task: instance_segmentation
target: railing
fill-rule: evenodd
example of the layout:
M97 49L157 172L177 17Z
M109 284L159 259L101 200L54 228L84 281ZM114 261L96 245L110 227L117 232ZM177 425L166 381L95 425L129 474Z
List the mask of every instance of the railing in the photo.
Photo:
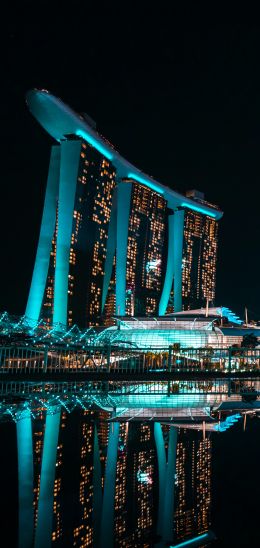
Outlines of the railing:
M93 372L104 373L102 372L131 374L160 373L205 373L205 377L209 373L221 373L221 376L231 373L260 373L260 349L238 348L203 348L199 349L191 348L176 348L172 347L153 350L130 348L119 348L106 345L102 347L89 347L84 349L51 347L5 346L0 347L0 374L7 373L24 373L28 374L41 373L70 373L75 374Z

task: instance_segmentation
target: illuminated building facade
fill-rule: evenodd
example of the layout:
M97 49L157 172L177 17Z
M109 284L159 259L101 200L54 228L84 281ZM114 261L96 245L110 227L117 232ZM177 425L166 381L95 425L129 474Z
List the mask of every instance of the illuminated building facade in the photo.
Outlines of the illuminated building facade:
M59 185L62 187L61 172L63 168L62 163L66 163L66 157L73 153L74 171L69 182L74 183L75 190L73 198L74 202L70 232L69 260L67 291L67 313L69 326L76 323L80 325L96 325L100 319L101 313L101 288L103 283L107 235L111 209L113 189L115 185L115 171L110 162L86 142L69 137L61 144L55 155L60 156L60 161L58 166L59 172ZM59 234L59 217L64 199L61 192L65 189L60 188L57 194L57 210L46 286L41 313L41 317L51 324L54 313L55 275L55 270L57 266L57 240L63 236ZM49 170L55 169L52 163Z
M54 465L53 488L51 492L50 526L52 546L61 547L65 545L79 547L92 547L94 541L93 518L93 456L94 432L93 411L82 411L68 415L65 411L61 413L59 427L58 442ZM43 453L45 422L46 418L43 413L34 421L33 436L34 471L34 511L35 543L37 547L37 537L38 529L37 524L40 504L39 500L43 470ZM73 444L69 443L69 439L73 439Z
M162 271L166 224L166 201L157 193L131 180L127 180L123 183L131 185L131 198L128 230L127 253L126 284L126 314L133 316L144 316L158 313L158 308L162 285Z
M127 480L126 484L127 494L127 524L125 538L125 544L121 543L119 546L145 546L149 547L153 545L152 541L156 533L156 522L157 510L156 506L157 488L156 476L157 466L156 453L153 432L153 425L143 422L134 422L129 424L129 432L127 450L127 468L126 472Z
M69 326L76 324L82 327L102 324L109 325L113 314L144 316L156 314L163 315L172 308L175 312L214 300L217 241L217 222L223 213L196 194L183 195L163 185L139 170L122 157L96 130L86 117L77 114L61 101L44 90L32 90L27 95L28 106L33 114L50 135L59 143L52 148L42 221L36 258L26 312L28 319L38 322L42 318L55 325Z
M177 446L175 492L175 507L173 525L173 537L176 544L179 542L207 533L211 524L211 503L212 489L211 485L212 459L212 443L209 437L202 439L201 433L188 431L181 429L179 433Z
M218 224L215 219L195 211L185 210L184 219L183 246L182 271L182 301L183 309L193 309L201 307L205 307L207 301L214 305L216 281L217 235L218 237ZM193 190L192 197L200 196L203 200L204 195Z

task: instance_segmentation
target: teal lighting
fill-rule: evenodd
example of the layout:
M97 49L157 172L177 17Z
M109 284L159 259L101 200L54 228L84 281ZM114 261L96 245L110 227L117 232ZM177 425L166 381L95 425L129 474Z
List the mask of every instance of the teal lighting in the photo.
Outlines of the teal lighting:
M58 324L65 326L67 322L68 283L69 265L71 238L73 223L73 217L77 179L79 161L80 157L81 145L80 141L61 141L61 148L60 174L59 191L58 223L56 261L54 288L54 301L53 324L58 326Z
M138 470L137 474L137 478L138 482L145 484L151 484L153 483L152 479L149 474L149 473L139 470Z
M110 282L112 274L113 264L116 248L116 242L117 232L116 234L117 226L117 189L115 188L113 196L111 212L109 225L108 229L107 248L104 273L102 293L102 311L103 313L106 300Z
M106 466L104 484L102 510L100 528L100 546L106 546L106 548L113 548L114 544L114 507L115 491L116 479L117 457L120 427L119 422L110 423L108 442Z
M94 466L93 471L93 534L94 546L99 546L100 521L102 512L102 495L103 497L102 488L102 480L101 465L99 448L99 444L97 427L95 423L94 430L94 439L93 462Z
M186 202L182 202L180 205L182 206L180 207L185 207L192 210L196 211L214 218L218 217L217 216L217 214L212 212L212 211L207 210L202 207L196 206L194 204Z
M38 513L35 537L35 548L39 548L43 547L47 548L51 547L52 541L52 526L54 487L57 449L60 423L60 416L61 414L60 409L53 415L49 410L47 411L44 438L41 469L40 480L40 486L38 506Z
M147 262L146 266L146 270L148 274L151 271L156 270L157 267L161 264L161 260L159 259L154 259L156 260L151 260Z
M96 139L88 133L87 132L80 129L79 129L77 130L76 131L76 135L82 138L86 141L96 149L104 156L109 160L113 160L113 156L111 152Z
M40 316L46 283L48 272L52 240L55 228L56 210L56 201L58 192L60 160L60 148L54 145L52 148L49 167L49 171L42 219L37 251L32 280L26 310L26 316L31 324L34 320L38 321Z
M33 454L32 431L32 423L30 413L30 411L26 411L23 417L18 420L16 425L17 437L18 467L18 483L19 505L19 539L18 544L19 548L32 545L33 541L34 518L33 505Z
M174 546L170 546L170 548L179 548L187 546L191 546L193 544L197 543L202 540L208 538L208 533L206 533L201 535L200 535L191 539L178 544Z
M124 184L122 183L118 185L117 192L117 228L116 226L117 233L116 242L117 240L116 257L116 315L125 316L126 294L126 277L127 255L128 228L132 189L132 184Z
M149 179L138 175L130 172L129 174L128 172L128 178L133 179L138 182L150 188L156 192L163 195L164 194L164 190L156 185L156 184L151 183Z
M159 305L159 315L163 316L166 312L174 279L174 311L177 312L182 310L182 266L183 244L184 216L184 210L177 210L174 214L169 216L168 221L168 247L167 266L163 289Z
M242 320L240 320L238 316L233 313L229 308L225 307L221 307L217 309L217 311L223 318L223 316L227 318L229 322L238 324L239 325L243 324Z

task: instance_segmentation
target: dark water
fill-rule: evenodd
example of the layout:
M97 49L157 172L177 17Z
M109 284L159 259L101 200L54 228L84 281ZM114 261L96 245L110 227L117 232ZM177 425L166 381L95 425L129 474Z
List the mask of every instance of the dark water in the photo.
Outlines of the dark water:
M171 538L165 539L159 526L160 492L158 454L154 434L153 422L132 421L121 423L117 442L114 492L111 488L113 477L110 445L110 469L107 473L109 423L105 412L75 411L69 414L62 413L60 423L53 490L50 541L50 546L92 546L105 548L112 539L115 547L146 547L175 545L212 530L218 539L210 544L217 547L240 546L259 546L258 494L259 490L258 472L260 460L259 433L260 424L259 419L248 419L245 433L241 421L223 434L212 434L203 440L202 431L178 430L174 484L174 508L165 530L170 531ZM11 421L0 424L1 442L0 462L1 466L1 537L9 540L4 546L18 546L18 518L19 514L16 425ZM33 419L34 519L39 508L39 488L41 479L45 416ZM99 492L104 498L104 489L110 498L106 511L111 523L102 522L102 500L98 513L95 509ZM95 430L97 434L100 469L100 485L98 485L94 452ZM166 460L169 452L169 425L163 425L162 430ZM107 535L100 537L102 525ZM95 520L99 514L99 523Z

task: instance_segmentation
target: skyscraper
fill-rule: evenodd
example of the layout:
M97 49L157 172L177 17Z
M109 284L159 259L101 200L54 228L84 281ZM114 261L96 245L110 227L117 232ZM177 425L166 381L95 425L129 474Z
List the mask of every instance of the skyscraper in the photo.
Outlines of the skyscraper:
M194 306L205 305L205 299L213 300L215 291L215 273L217 242L217 221L222 217L222 212L194 193L185 196L172 190L143 173L125 159L98 133L89 119L77 114L66 105L46 91L33 90L28 93L27 99L30 110L42 125L59 144L52 147L50 165L40 234L33 276L25 315L34 322L42 318L51 324L88 326L111 322L111 315L163 315L172 307L175 312Z
M66 161L72 153L75 169L69 181L75 188L73 198L74 202L73 211L71 206L72 219L65 218L66 212L59 211L59 197L57 197L57 208L55 228L52 240L52 245L46 286L41 313L41 317L51 323L54 312L54 296L55 270L57 266L57 250L58 238L62 239L62 234L58 234L58 222L71 223L70 236L67 300L68 325L76 324L81 325L95 325L101 314L101 290L103 281L107 244L107 237L112 201L112 195L115 184L115 171L111 163L89 144L79 139L72 139L67 135L67 140L63 141L58 149L54 148L52 156L59 156L59 166L54 166L51 158L50 172L58 169L60 173L69 168ZM56 279L56 284L60 281Z
M186 431L180 428L178 439L176 465L175 496L176 501L173 524L173 534L174 542L177 543L204 533L208 532L211 524L211 483L212 443L209 438L201 439L201 433L192 430Z
M184 309L194 309L205 306L207 299L209 303L214 304L215 295L216 279L217 238L218 234L218 224L214 218L203 215L199 212L186 209L184 217L184 226L183 255L182 262L183 266L182 279L182 301ZM196 191L186 193L200 203L205 203L203 194Z

